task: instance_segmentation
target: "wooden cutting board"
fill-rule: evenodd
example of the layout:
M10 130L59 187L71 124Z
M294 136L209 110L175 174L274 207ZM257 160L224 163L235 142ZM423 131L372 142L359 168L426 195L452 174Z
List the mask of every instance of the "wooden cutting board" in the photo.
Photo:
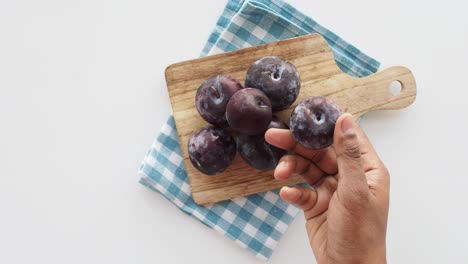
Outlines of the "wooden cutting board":
M258 171L248 166L237 154L233 163L224 173L213 176L206 176L194 168L189 159L187 151L187 143L190 136L195 130L208 125L198 113L195 107L195 95L198 88L204 80L219 74L228 74L244 83L246 71L254 61L265 56L275 55L283 58L294 64L300 73L301 83L301 88L299 96L295 103L288 109L276 114L287 123L292 109L304 98L318 95L325 96L337 103L343 112L349 112L358 116L373 110L382 109L397 109L407 107L416 99L416 87L415 80L410 70L404 67L393 67L364 78L354 78L342 72L335 63L332 53L325 39L317 33L281 41L169 65L166 70L166 80L184 160L188 175L193 198L197 204L207 204L256 193L276 189L282 186L296 184L303 181L298 177L293 177L286 181L278 181L273 178L273 171ZM400 93L396 95L391 94L389 86L394 81L398 81L402 88Z

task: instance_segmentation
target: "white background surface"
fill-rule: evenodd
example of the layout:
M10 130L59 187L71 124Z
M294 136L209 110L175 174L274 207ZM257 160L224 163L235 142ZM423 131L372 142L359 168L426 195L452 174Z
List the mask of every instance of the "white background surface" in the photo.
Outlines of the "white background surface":
M60 1L0 0L0 263L221 263L260 263L252 255L229 240L185 215L161 196L137 184L136 171L151 142L170 111L163 73L166 66L173 62L197 58L226 1L204 0L190 1L111 0ZM418 83L418 97L414 105L402 111L370 113L362 124L391 172L391 205L388 232L388 259L393 263L461 263L468 261L468 194L467 153L468 145L467 90L466 73L468 69L468 22L464 1L367 1L363 0L347 1L290 0L292 4L382 62L384 66L405 65L413 70ZM313 255L308 244L302 216L296 219L274 253L269 263L313 263Z

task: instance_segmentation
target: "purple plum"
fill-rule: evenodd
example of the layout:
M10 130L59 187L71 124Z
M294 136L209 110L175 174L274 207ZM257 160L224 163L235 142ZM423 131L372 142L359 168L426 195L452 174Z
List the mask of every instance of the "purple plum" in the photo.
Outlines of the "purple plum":
M334 129L336 121L340 115L340 111L337 105L330 100L324 97L317 96L305 99L298 104L293 111L290 118L290 129L295 140L300 144L308 148L315 149L325 148L333 144Z
M263 134L251 136L247 135L239 134L237 137L237 148L242 158L252 167L259 170L270 170L275 168L281 157L288 153L287 151L276 147L266 142ZM275 116L274 115L267 129L272 128L288 129L287 125Z
M212 126L208 126L197 131L192 134L188 142L188 150L189 158L194 167L204 174L213 175L223 172L233 161L236 153L236 144L234 139L226 130Z
M260 59L253 63L247 72L245 83L245 87L250 87L260 89L268 96L271 102L273 111L279 111L288 108L295 101L299 94L301 83L299 74L294 65L283 59L275 56L268 56Z
M197 91L195 99L196 108L200 114L208 123L226 128L228 124L225 116L226 106L232 95L243 88L242 84L237 80L228 75L219 75L203 82Z
M232 96L227 105L226 110L226 118L231 128L240 133L248 135L255 135L263 133L268 126L272 118L272 112L270 100L268 98L260 89L245 88L240 90Z

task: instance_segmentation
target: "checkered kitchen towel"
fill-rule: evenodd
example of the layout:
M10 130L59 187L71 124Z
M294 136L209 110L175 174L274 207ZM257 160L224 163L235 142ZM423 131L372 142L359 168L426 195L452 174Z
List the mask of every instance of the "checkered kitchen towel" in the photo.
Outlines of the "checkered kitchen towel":
M276 191L270 191L218 203L208 206L200 206L194 203L191 194L179 144L173 116L171 116L155 139L139 170L140 183L160 193L186 213L194 217L208 226L229 237L242 247L248 249L261 259L268 259L271 255L277 244L298 212L297 208L283 202ZM355 77L360 77L368 75L377 71L379 63L300 12L290 5L279 0L257 0L253 1L235 0L229 0L211 35L201 55L214 54L293 37L310 33L319 33L326 38L334 54L335 59L342 70Z

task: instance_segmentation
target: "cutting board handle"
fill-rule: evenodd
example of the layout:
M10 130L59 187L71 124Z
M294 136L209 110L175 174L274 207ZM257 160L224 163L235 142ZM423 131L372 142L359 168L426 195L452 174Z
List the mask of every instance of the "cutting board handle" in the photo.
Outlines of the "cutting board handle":
M356 104L346 104L349 106L343 110L349 112L357 116L360 116L366 113L374 110L393 109L399 109L407 107L413 103L416 97L416 82L412 73L408 68L400 66L394 66L386 69L366 77L360 78L356 78L350 77L351 88L344 93L337 93L330 96L332 100L334 100L340 105L340 101L354 101ZM392 91L392 83L401 87L401 91Z

